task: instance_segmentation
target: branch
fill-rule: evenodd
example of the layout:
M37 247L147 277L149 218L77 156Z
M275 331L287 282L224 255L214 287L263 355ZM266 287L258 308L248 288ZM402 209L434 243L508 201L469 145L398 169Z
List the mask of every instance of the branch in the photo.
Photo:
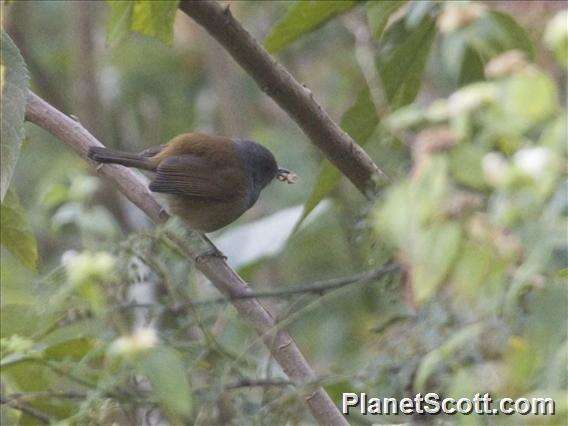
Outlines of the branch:
M341 172L362 192L367 195L375 192L378 186L378 181L386 177L361 147L336 124L316 100L310 90L298 83L290 73L270 56L267 52L241 25L232 15L228 7L224 8L215 1L205 0L196 1L182 0L179 7L184 13L192 18L220 43L256 82L262 90L284 109L310 139Z
M316 378L315 373L288 332L277 328L277 323L268 310L256 299L236 299L231 302L241 316L262 338L265 344L289 378L300 385L312 381ZM95 138L80 124L56 109L36 95L30 92L26 109L26 119L51 133L67 145L92 165L97 165L86 158L87 150L92 146L103 146L100 142ZM119 165L106 164L96 167L100 174L114 182L125 196L142 210L156 223L163 223L169 218L155 199L140 176L131 170ZM196 262L196 266L222 294L231 299L251 293L250 288L228 265L224 260L218 257L202 257L202 261ZM317 422L323 425L344 425L348 424L325 390L321 386L312 391L303 392L303 397ZM166 235L177 244L189 260L193 260L201 253L186 240L171 232Z
M354 284L358 284L363 285L379 279L388 274L394 273L400 270L400 266L395 263L387 263L379 268L354 275L345 277L334 278L305 285L298 285L280 290L252 292L228 299L223 297L185 303L177 305L172 308L177 310L187 306L195 307L222 304L235 300L241 299L262 298L272 298L287 297L299 294L312 293L321 295L328 292ZM151 304L128 304L120 306L120 309L145 308L151 308L156 305Z
M43 424L51 424L51 419L47 415L36 409L32 407L18 402L19 401L13 400L14 401L9 400L3 396L0 396L0 404L5 405L11 408L19 411L22 413L34 418L38 421Z

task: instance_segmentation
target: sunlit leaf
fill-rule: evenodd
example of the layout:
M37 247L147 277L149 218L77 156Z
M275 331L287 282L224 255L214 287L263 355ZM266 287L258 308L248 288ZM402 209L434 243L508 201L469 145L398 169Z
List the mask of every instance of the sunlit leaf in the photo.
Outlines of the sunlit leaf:
M167 44L171 44L173 37L173 26L178 5L180 0L145 1L141 0L130 1L120 0L107 0L110 10L107 33L107 41L110 43L121 40L129 31L135 31L144 35L156 38Z
M344 114L339 125L360 145L364 145L374 131L379 121L377 112L368 89L366 89L360 92L355 102ZM341 178L341 174L337 168L331 164L328 160L324 160L310 195L304 206L304 210L299 220L296 225L296 230L302 222L313 210L335 187Z
M18 49L8 35L2 30L2 39L1 62L2 68L1 101L2 119L0 149L0 201L4 200L14 172L24 134L23 126L25 114L29 76L25 63Z
M166 410L181 416L189 416L192 409L192 398L187 376L186 370L180 357L176 351L171 348L164 346L160 346L146 353L138 359L137 366L141 374L145 375L151 383L152 389L152 393L158 402L164 406Z
M357 3L357 1L347 0L337 0L333 1L321 0L310 0L306 1L298 1L292 5L283 18L278 22L274 26L264 42L265 47L269 52L274 53L280 50L303 35L313 31L320 27L333 18L353 8Z
M499 97L500 103L506 111L507 115L515 118L520 124L524 123L526 127L540 122L551 116L558 106L556 90L554 83L546 74L538 72L531 74L521 74L515 75L505 82L503 88L503 96Z
M177 9L180 0L162 0L160 1L138 1L134 4L131 29L145 35L156 38L169 45L173 40L173 26Z
M417 26L409 28L404 18L397 21L384 33L376 58L376 63L387 99L392 109L396 109L413 102L419 91L422 77L436 31L435 19L428 13Z
M367 19L373 36L376 40L380 39L385 29L392 14L405 4L407 0L384 0L382 1L369 1L367 4Z
M110 9L107 26L107 43L113 43L119 41L129 32L131 24L134 2L125 0L107 0Z
M0 207L0 243L21 260L23 264L32 269L36 269L38 257L37 246L36 240L29 225L26 212L20 204L17 195L10 189Z

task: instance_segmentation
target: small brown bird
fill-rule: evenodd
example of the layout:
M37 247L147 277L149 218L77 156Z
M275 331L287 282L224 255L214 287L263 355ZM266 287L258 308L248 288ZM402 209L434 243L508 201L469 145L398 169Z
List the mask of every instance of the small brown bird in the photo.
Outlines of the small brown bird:
M211 232L219 229L234 221L255 204L261 192L274 178L287 183L294 183L297 176L288 170L278 167L275 159L270 151L258 143L248 140L228 138L197 133L187 133L176 137L166 144L148 149L138 154L127 153L100 147L89 148L88 157L96 162L118 164L154 172L155 176L149 186L150 191L166 194L171 212L185 220L192 229L202 232Z

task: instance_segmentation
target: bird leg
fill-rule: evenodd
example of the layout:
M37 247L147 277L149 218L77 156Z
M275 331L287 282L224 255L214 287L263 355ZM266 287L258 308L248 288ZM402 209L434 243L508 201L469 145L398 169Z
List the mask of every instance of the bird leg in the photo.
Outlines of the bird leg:
M202 236L204 241L209 245L209 249L206 250L195 257L195 262L198 263L205 261L209 257L217 257L226 260L227 258L212 242L207 236L203 234Z

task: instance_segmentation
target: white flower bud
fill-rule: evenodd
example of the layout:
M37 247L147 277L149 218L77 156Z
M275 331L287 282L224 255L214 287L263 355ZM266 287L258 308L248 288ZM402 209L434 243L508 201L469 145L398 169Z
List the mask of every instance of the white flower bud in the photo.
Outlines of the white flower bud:
M486 103L493 101L496 97L496 87L491 83L477 83L465 87L455 92L448 98L447 107L449 116L454 117L474 110Z
M67 272L70 281L77 286L91 280L101 279L109 275L113 272L115 265L115 260L109 253L103 252L92 253L90 252L84 252L79 254L64 256L62 260Z
M154 328L139 328L131 336L123 336L115 340L110 347L109 352L114 355L132 355L149 350L157 345L159 341L157 334Z
M566 68L568 68L568 8L557 13L548 24L546 28L543 41L548 48L554 52L560 64Z
M443 33L448 33L467 26L469 25L479 18L487 10L486 6L480 3L457 4L453 3L448 3L437 21L438 29Z
M536 147L532 148L524 148L515 153L513 159L514 163L519 169L523 173L535 179L540 178L544 173L551 160L551 153L549 149L542 147Z

